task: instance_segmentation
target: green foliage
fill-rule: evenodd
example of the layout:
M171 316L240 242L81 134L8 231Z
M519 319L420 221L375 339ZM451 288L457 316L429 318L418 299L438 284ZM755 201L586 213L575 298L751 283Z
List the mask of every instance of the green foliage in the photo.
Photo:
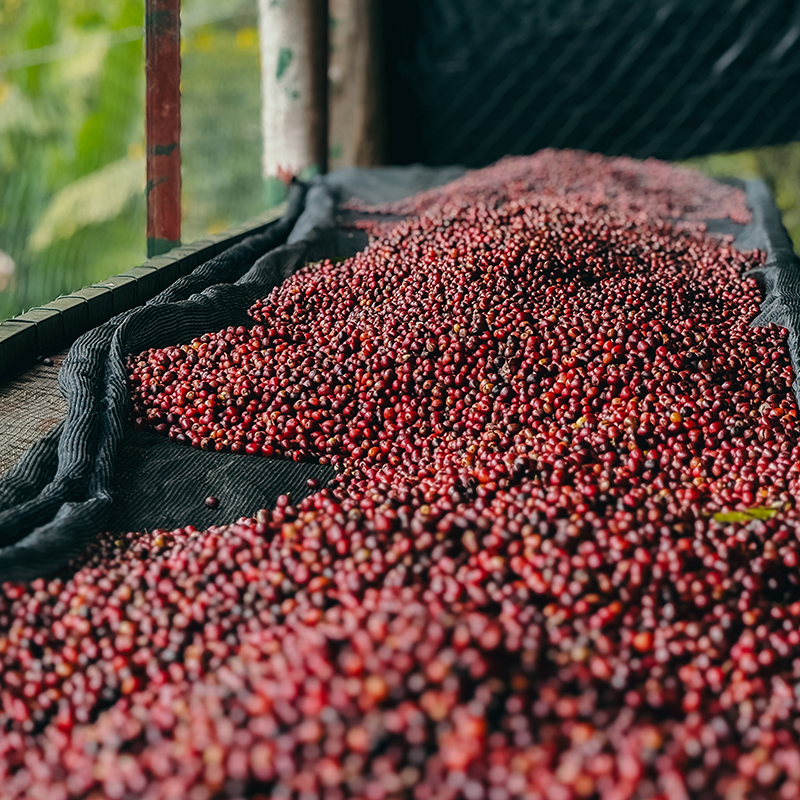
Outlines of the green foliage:
M144 0L5 0L0 18L0 54L7 58L26 51L36 51L39 63L0 72L0 248L14 260L17 269L0 294L0 319L138 264L144 258L143 139L143 41L129 35L115 40L116 32L143 24Z
M41 252L58 240L69 240L77 230L113 220L120 216L132 201L144 191L145 177L145 159L125 157L102 167L72 182L55 194L37 223L28 240L30 249L35 253Z
M238 12L212 24L197 26L184 23L182 55L182 127L181 136L183 195L182 239L188 242L225 229L262 213L266 205L261 170L260 74L256 6L255 0L238 3ZM208 6L208 0L183 0L184 18L191 23L193 10Z
M78 132L75 165L75 176L85 175L95 169L125 156L130 145L142 137L142 98L141 94L143 63L141 41L132 41L109 48L96 88L96 94L91 98L89 113ZM141 0L126 0L111 25L110 30L118 30L141 24L143 11Z
M136 265L145 258L144 75L144 42L140 32L144 17L144 0L0 0L0 264L0 320ZM200 238L261 213L265 205L260 170L260 98L256 0L183 0L182 131L184 242ZM9 279L6 253L17 267ZM14 68L13 57L25 56L25 66ZM3 72L4 60L13 67Z

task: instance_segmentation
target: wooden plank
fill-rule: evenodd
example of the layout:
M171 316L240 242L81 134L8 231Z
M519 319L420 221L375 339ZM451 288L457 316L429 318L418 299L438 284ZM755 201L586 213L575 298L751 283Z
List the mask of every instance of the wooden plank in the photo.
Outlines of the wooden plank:
M64 333L62 317L58 310L51 308L40 307L31 309L26 313L15 318L16 321L30 322L36 325L37 342L36 355L53 355L64 341Z
M102 324L113 316L113 294L110 288L106 287L93 286L91 287L86 287L67 296L83 300L87 305L87 311L88 317L87 324L89 328Z
M37 348L37 339L36 322L27 320L11 319L0 323L0 375L10 372L25 361L29 353L35 352Z

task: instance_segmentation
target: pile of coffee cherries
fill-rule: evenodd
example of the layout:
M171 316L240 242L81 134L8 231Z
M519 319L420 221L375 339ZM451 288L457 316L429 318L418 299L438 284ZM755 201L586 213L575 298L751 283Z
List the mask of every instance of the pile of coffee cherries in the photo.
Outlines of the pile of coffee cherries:
M764 261L704 232L703 218L748 219L741 192L661 163L548 151L529 158L511 159L385 211L408 214L404 221L362 223L373 233L368 249L345 262L311 264L250 309L254 323L129 358L135 423L201 449L330 463L340 472L333 485L225 527L102 536L82 561L61 578L1 586L0 597L0 796L12 798L215 798L550 800L579 798L800 797L800 449L790 361L783 330L749 327L761 295L746 271Z

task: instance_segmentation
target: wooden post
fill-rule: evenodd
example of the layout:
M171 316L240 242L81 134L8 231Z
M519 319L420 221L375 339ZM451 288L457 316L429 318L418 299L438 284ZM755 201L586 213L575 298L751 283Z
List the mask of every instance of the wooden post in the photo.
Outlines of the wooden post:
M367 167L384 163L384 135L381 99L380 0L330 0L331 32L330 65L329 73L330 83L330 147L329 154L331 168L351 166Z
M285 197L288 182L294 177L306 178L327 170L327 130L328 0L259 0L262 88L263 168L267 206L275 205Z
M181 228L180 83L180 0L146 0L145 33L146 110L147 214L147 252L149 257L163 253L180 244Z

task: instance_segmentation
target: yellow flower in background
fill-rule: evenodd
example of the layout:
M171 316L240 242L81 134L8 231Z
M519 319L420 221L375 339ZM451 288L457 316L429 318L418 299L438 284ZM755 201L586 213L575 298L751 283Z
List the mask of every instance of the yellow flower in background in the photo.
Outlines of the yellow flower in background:
M197 33L193 38L191 42L194 49L199 52L209 52L213 50L214 44L214 38L211 32L205 30Z
M238 50L250 50L255 49L258 45L258 33L256 27L244 27L237 31L235 39L235 44Z

